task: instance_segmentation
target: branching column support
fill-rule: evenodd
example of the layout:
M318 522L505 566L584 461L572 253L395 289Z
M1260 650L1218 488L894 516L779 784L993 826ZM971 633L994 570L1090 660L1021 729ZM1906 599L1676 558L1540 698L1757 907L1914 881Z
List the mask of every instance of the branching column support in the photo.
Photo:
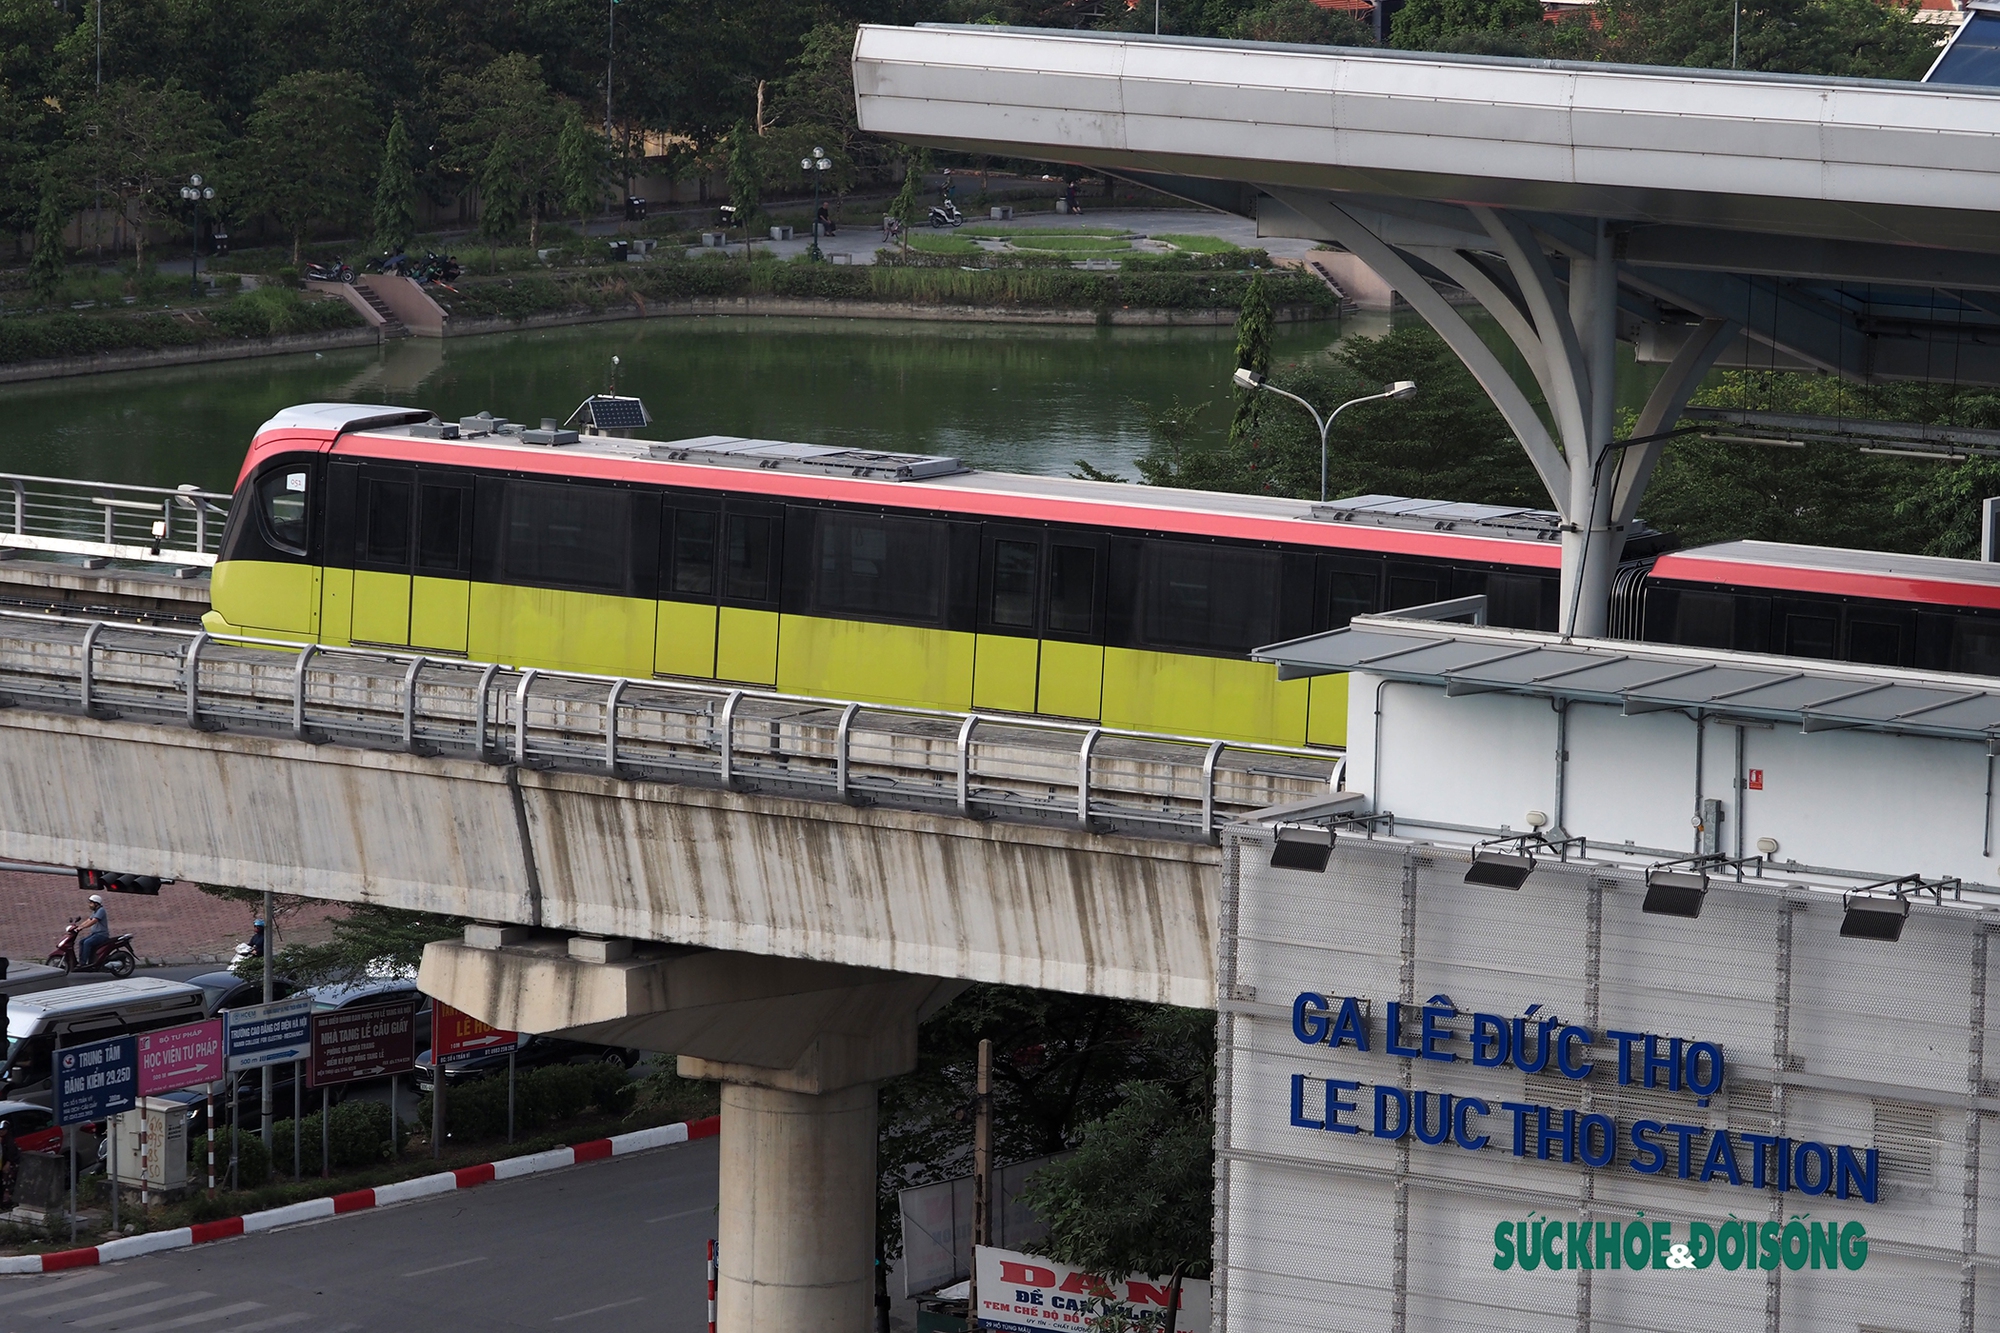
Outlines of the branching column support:
M1470 207L1473 234L1484 231L1485 243L1452 249L1435 243L1398 250L1341 206L1321 195L1274 189L1273 195L1362 259L1402 295L1463 360L1521 442L1564 522L1559 626L1566 635L1601 636L1608 630L1611 589L1628 528L1660 455L1660 442L1617 447L1615 404L1620 281L1613 227L1601 220L1594 222L1581 245L1567 241L1567 290L1550 263L1553 244L1506 210ZM1641 415L1635 438L1669 431L1704 375L1740 332L1739 324L1712 318L1687 341ZM1545 418L1471 326L1431 285L1410 254L1466 291L1492 316L1520 352L1548 406Z

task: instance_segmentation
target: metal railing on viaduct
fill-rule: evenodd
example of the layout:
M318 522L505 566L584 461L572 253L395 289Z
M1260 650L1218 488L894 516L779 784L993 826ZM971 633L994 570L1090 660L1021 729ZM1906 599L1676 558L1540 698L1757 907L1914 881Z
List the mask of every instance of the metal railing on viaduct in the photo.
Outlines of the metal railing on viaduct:
M410 654L215 638L200 632L0 612L0 790L0 854L404 906L488 920L1187 1003L1212 1004L1215 830L1231 817L1337 786L1339 754L1129 733L1083 724L812 699L684 681L625 679L502 667Z

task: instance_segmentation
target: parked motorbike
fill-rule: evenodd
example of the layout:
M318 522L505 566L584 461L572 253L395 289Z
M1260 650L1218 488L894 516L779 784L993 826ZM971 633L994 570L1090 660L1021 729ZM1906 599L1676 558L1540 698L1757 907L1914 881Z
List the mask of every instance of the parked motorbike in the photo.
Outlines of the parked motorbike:
M66 973L103 972L120 979L131 976L137 965L131 934L116 935L98 951L95 961L87 965L81 963L78 953L78 938L88 920L83 917L73 917L55 949L45 959L47 965L59 967Z
M928 211L928 223L932 228L956 227L962 224L965 219L952 201L946 199L943 203L931 206Z
M369 268L373 273L400 275L406 274L410 261L403 251L398 250L392 253L387 253L369 262Z
M351 285L355 282L356 277L354 269L337 256L330 264L310 263L306 266L305 277L313 281L341 282Z

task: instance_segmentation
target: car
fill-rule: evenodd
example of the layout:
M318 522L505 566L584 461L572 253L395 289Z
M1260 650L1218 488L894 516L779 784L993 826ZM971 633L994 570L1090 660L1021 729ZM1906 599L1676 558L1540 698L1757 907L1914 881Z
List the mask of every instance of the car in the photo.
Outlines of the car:
M223 1011L253 1006L264 1002L261 979L246 980L229 971L223 970L198 975L188 979L188 983L200 987L206 996L206 1015L211 1018ZM288 998L299 990L295 983L283 977L273 977L272 996L273 1001Z
M515 1055L516 1069L568 1063L615 1062L627 1070L637 1063L642 1053L634 1049L614 1047L552 1036L524 1034ZM485 1050L445 1057L445 1078L449 1086L479 1079L507 1068L509 1052ZM420 1091L430 1091L434 1082L432 1050L424 1049L417 1054L413 1080Z
M412 998L417 1001L413 1036L416 1048L420 1050L429 1046L433 1008L430 997L423 995L413 978L372 978L356 982L327 984L309 988L316 1013L361 1008Z
M25 1102L0 1100L0 1124L14 1132L17 1145L23 1151L58 1151L62 1147L63 1137L61 1128L54 1123L54 1113L50 1108Z

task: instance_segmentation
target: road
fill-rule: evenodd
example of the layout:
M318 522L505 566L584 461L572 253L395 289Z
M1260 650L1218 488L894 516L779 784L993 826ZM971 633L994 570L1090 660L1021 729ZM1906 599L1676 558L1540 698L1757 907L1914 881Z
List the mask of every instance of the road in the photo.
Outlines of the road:
M48 1277L0 1279L0 1329L7 1333L69 1328L101 1333L258 1333L265 1330L473 1333L496 1329L533 1329L564 1333L642 1328L651 1333L698 1333L706 1328L705 1244L715 1233L718 1143L713 1138L312 1224Z

